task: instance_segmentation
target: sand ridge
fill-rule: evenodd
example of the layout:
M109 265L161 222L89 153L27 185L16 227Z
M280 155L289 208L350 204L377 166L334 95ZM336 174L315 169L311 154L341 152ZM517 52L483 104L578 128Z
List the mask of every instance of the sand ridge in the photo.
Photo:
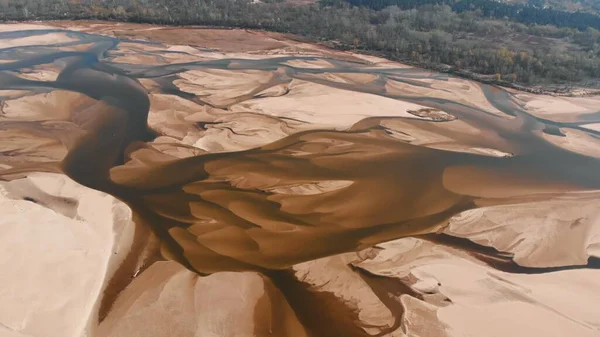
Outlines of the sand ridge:
M2 258L4 270L1 282L3 287L1 294L3 304L0 315L0 323L8 330L33 336L77 336L94 325L94 311L101 299L103 288L114 270L114 264L119 265L128 251L131 232L131 213L127 206L106 194L83 187L63 175L53 174L32 174L27 178L0 183L0 206L4 212L0 224L0 238L3 248Z

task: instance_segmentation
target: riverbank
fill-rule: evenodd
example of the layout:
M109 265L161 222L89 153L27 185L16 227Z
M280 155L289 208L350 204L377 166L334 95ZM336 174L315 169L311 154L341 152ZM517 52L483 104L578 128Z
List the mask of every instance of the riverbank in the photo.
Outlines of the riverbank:
M127 13L114 9L88 8L84 6L77 15L65 14L57 19L63 20L75 19L80 20L99 19L124 23L144 23L170 25L174 27L183 28L199 23L205 24L206 28L227 29L252 29L273 34L284 34L290 39L313 43L318 43L340 51L351 51L385 58L413 66L445 73L483 83L496 85L537 94L568 96L588 96L600 94L600 83L597 76L591 73L596 71L594 67L587 69L595 60L586 58L585 63L579 69L573 65L593 53L583 53L584 48L562 38L552 37L563 33L553 33L548 37L530 36L524 33L513 32L508 38L500 32L511 25L490 20L490 26L499 31L498 36L479 36L471 32L464 32L451 39L448 32L443 33L444 51L431 49L430 42L440 38L427 37L425 45L416 45L412 51L376 47L375 41L367 41L369 36L363 36L350 27L345 28L357 36L353 39L349 38L342 39L336 34L327 33L327 30L336 29L340 27L327 27L321 30L295 28L280 24L281 20L289 20L288 16L275 22L265 21L259 18L249 19L236 12L235 16L241 16L230 23L226 20L195 20L173 17L167 13L163 19L149 15L145 17L135 12ZM466 43L472 45L472 49L460 47L462 56L457 56L445 63L431 61L431 53L441 54L432 59L440 59L441 55L454 52L457 47ZM312 13L309 6L291 6L297 10ZM49 14L36 16L46 21L58 18ZM474 64L490 64L484 74ZM494 68L493 63L501 59L506 59L501 67ZM18 20L24 23L34 17L33 13ZM272 5L287 14L288 7ZM271 5L261 4L264 10L272 10ZM381 28L364 26L364 30L378 30ZM257 9L258 5L246 8L251 12ZM334 12L342 10L328 8L321 10ZM551 78L545 78L555 72L562 73ZM511 45L510 40L526 41ZM552 64L559 59L565 59L559 64ZM431 34L425 30L416 33ZM528 72L540 72L536 76ZM429 30L438 32L437 27ZM465 35L473 38L464 40ZM478 56L470 56L473 52ZM570 74L581 73L576 76Z

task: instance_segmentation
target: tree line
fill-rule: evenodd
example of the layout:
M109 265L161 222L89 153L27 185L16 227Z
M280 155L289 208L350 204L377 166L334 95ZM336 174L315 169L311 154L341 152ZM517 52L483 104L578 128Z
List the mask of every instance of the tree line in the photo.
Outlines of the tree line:
M76 2L65 0L10 0L0 5L0 20L67 19L93 19L176 25L205 25L261 29L296 34L337 47L378 54L389 58L434 69L472 75L476 78L523 84L579 84L589 86L596 85L600 76L600 31L590 27L582 31L576 28L545 25L529 25L504 19L500 20L487 17L479 10L458 12L448 5L426 5L408 9L393 5L379 10L342 3L328 4L324 3L294 6L276 1L257 3L247 0L110 0L101 1L83 0Z
M559 27L567 27L576 28L583 31L589 27L600 29L600 18L597 14L584 12L570 12L546 8L542 5L533 3L518 4L514 4L491 0L321 0L323 5L339 5L339 1L344 1L354 6L367 7L376 10L381 10L387 7L396 6L404 10L416 8L425 5L445 5L450 6L453 11L459 13L479 10L484 17L506 19L526 24L553 25Z

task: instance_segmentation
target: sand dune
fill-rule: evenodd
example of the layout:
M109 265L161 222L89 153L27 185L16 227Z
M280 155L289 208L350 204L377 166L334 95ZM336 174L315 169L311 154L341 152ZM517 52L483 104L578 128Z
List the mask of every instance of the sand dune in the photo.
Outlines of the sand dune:
M133 225L129 208L106 194L85 188L62 175L52 174L32 174L27 178L0 183L0 207L3 215L0 220L0 235L3 272L0 282L2 286L0 293L0 325L7 331L16 336L47 337L81 336L83 332L93 327L103 289L115 270L127 255L132 238Z
M546 134L542 134L543 137L550 142L562 148L564 148L570 151L593 157L600 158L600 152L598 146L600 142L596 136L588 134L586 131L569 129L558 129L563 134L559 136Z
M420 78L411 82L405 81L389 80L386 84L387 93L405 96L427 96L447 99L471 106L479 108L487 112L495 114L506 118L510 117L500 111L487 100L479 84L455 78L448 78L443 75L439 75L439 77L427 78ZM424 76L431 76L431 73L424 72Z
M269 335L301 337L307 336L285 299L269 280L256 273L216 273L206 277L201 277L172 262L158 262L153 265L139 277L135 279L121 295L115 304L115 308L99 326L97 336L151 337L174 336L264 336Z
M370 116L415 117L406 110L421 109L423 106L367 94L354 93L344 90L332 88L323 85L302 81L293 81L289 86L289 92L285 96L254 99L248 100L241 104L231 107L234 112L257 111L262 114L298 120L316 126L341 130L347 129L359 121Z
M597 115L599 111L598 108L600 101L599 97L558 97L535 95L518 92L515 97L523 106L526 110L536 116L543 118L548 118L560 122L574 122L585 118L589 115Z
M433 324L445 329L445 336L483 335L488 336L530 336L535 335L558 336L570 335L585 336L596 336L600 330L600 323L594 315L592 309L598 300L598 290L593 280L598 277L598 270L571 270L539 275L513 274L498 272L474 260L463 252L450 248L435 245L415 239L403 239L379 245L381 250L375 258L365 260L354 265L371 273L413 284L412 289L417 288L420 283L430 283L435 285L422 294L425 302L436 304L440 297L444 298L441 304L427 307L436 311ZM404 302L409 305L406 309L411 310L410 303L418 304L414 299ZM424 326L431 321L423 321ZM417 308L425 306L419 303Z
M349 264L356 258L356 254L346 254L308 262L294 266L295 277L310 285L315 290L332 294L343 303L356 311L357 324L369 335L377 335L383 332L387 335L393 335L396 330L394 312L383 303L360 275L350 269Z
M533 267L552 267L576 265L586 265L590 256L598 256L597 248L600 244L600 206L597 194L583 195L557 198L550 201L526 203L521 205L505 205L480 208L464 212L452 218L444 232L451 235L466 238L479 244L496 248L500 251L514 254L514 261L522 266Z
M19 39L3 40L0 41L0 48L11 48L32 45L52 45L57 43L70 42L75 41L74 39L70 38L67 34L58 32L60 33L52 33L34 36L26 36ZM39 28L34 26L37 31Z

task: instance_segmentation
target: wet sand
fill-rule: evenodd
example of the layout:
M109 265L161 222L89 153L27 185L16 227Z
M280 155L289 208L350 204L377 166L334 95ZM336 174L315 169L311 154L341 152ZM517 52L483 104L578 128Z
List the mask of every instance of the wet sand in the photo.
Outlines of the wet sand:
M79 210L62 202L39 202L40 191L22 182L42 173L96 194L117 198L135 224L131 239L120 248L129 251L118 258L99 247L95 250L112 267L99 270L102 280L99 293L79 298L94 309L76 314L91 336L160 336L181 321L180 336L383 336L426 335L455 336L486 331L458 327L462 310L441 311L444 301L426 299L429 280L392 276L411 262L405 260L384 273L356 267L354 260L365 262L389 257L380 243L427 239L434 247L451 247L444 262L452 266L466 256L483 271L495 272L494 259L527 269L577 267L585 279L599 276L587 259L600 256L599 197L598 121L600 97L558 98L513 92L371 57L336 52L274 34L243 32L228 30L178 29L126 24L60 22L57 26L1 25L0 34L0 180L23 187L8 196L72 219ZM0 323L8 329L34 337L50 323L49 315L20 324L0 316ZM572 322L559 327L564 333L598 333L600 324L569 316ZM448 245L447 235L494 248L485 254L468 245ZM563 269L548 269L531 282L552 282ZM505 300L515 307L489 307L491 316L520 306L507 294ZM532 315L546 319L548 307L532 309ZM231 297L222 283L244 290ZM593 291L579 282L576 294ZM28 236L18 230L1 238ZM547 330L520 331L523 337ZM82 327L72 326L70 335L77 336ZM23 210L23 222L35 221Z

